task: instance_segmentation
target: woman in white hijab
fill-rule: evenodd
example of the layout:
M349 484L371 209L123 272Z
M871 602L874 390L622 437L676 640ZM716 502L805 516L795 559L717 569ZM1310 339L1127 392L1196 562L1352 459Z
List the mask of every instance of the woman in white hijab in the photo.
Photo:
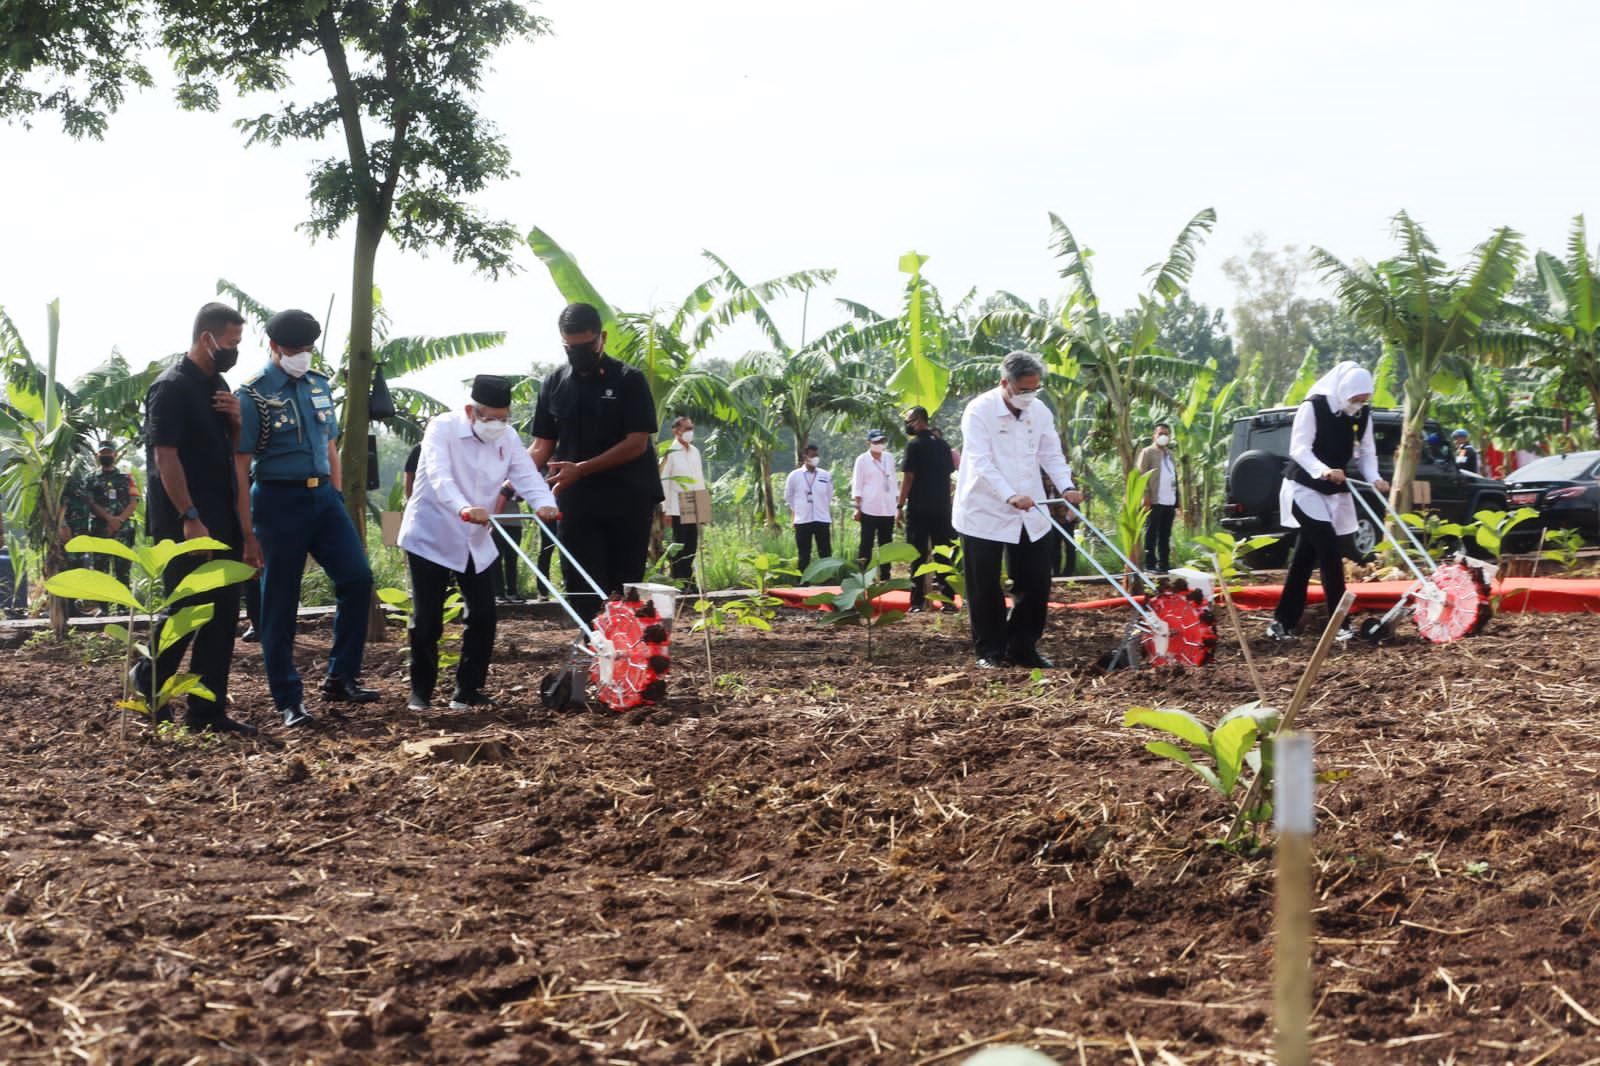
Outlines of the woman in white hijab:
M1325 599L1330 609L1343 595L1345 585L1340 538L1353 534L1357 527L1356 507L1344 468L1353 461L1358 462L1362 477L1386 494L1389 485L1380 479L1370 414L1373 380L1369 372L1352 361L1341 362L1315 383L1295 414L1289 450L1290 459L1280 491L1280 523L1300 532L1274 619L1268 626L1268 636L1281 640L1292 639L1304 611L1312 569L1320 568Z

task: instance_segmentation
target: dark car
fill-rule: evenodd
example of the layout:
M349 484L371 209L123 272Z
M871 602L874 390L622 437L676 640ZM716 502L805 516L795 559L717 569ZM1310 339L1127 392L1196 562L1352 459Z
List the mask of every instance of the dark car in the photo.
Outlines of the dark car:
M1292 425L1297 408L1281 406L1234 420L1228 465L1222 526L1240 539L1259 534L1286 534L1276 546L1250 558L1251 565L1268 566L1282 563L1294 532L1283 529L1279 520L1279 490L1286 465ZM1428 420L1423 431L1427 439L1415 478L1429 484L1432 497L1427 509L1452 522L1470 522L1479 509L1504 509L1507 491L1503 482L1461 470L1455 463L1437 423ZM1401 435L1402 411L1395 409L1373 409L1372 424L1381 477L1392 478L1395 452ZM1383 534L1359 508L1356 548L1363 553L1373 550ZM1380 516L1383 512L1373 493L1363 494ZM1360 471L1352 464L1347 473L1359 479Z
M1530 507L1540 512L1540 517L1518 527L1519 534L1530 529L1576 529L1590 542L1600 540L1600 451L1584 451L1544 457L1516 470L1506 478L1507 502L1510 507Z

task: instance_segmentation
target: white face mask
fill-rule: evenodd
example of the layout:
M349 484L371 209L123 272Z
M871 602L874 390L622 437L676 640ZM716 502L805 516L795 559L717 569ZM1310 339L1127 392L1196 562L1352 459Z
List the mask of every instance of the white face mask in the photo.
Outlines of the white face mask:
M805 456L804 461L807 468L815 468L817 465L819 457L815 456Z
M507 422L497 419L480 419L474 422L474 431L479 438L487 443L492 443L507 431L510 427Z
M1008 401L1013 408L1020 412L1025 411L1034 403L1037 398L1036 394L1032 392L1025 393L1014 393L1010 395Z
M1155 438L1155 442L1158 447L1164 448L1170 445L1171 441L1171 437L1167 434L1158 434Z
M870 444L870 451L874 456L881 455L885 450L886 445L879 443Z
M691 444L694 439L694 430L691 429L685 430L680 434L680 440L685 444Z
M301 378L309 371L312 361L312 355L309 351L292 355L281 355L279 365L284 372L294 378Z

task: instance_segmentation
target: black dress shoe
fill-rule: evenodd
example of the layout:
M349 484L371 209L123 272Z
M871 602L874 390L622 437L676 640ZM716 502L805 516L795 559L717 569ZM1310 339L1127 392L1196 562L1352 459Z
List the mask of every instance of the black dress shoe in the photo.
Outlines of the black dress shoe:
M1035 650L1031 650L1024 652L1016 652L1009 656L1010 661L1019 667L1039 669L1052 669L1055 665L1052 661Z
M448 708L453 711L476 710L487 710L493 706L493 701L481 691L466 692L458 691L452 695Z
M250 624L239 639L243 642L250 643L259 643L261 638L255 626Z
M308 713L303 703L279 708L278 709L283 719L283 723L286 728L308 727L316 724L316 719Z
M345 701L359 703L373 702L380 699L380 694L375 690L364 688L351 678L330 676L323 683L320 690L325 699L332 701Z
M255 726L232 719L224 715L214 718L201 720L187 719L185 725L192 732L229 733L245 737L255 737L259 731Z

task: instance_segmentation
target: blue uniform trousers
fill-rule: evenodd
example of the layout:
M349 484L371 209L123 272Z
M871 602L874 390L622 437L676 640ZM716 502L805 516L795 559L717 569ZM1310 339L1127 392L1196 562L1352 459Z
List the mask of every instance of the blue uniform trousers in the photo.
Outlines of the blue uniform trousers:
M292 656L302 577L308 554L323 568L333 586L337 603L328 675L355 679L360 675L373 583L371 571L355 528L345 511L342 496L326 481L314 489L301 482L256 481L251 490L253 524L263 555L259 633L265 671L276 707L298 706L303 700L303 686Z

